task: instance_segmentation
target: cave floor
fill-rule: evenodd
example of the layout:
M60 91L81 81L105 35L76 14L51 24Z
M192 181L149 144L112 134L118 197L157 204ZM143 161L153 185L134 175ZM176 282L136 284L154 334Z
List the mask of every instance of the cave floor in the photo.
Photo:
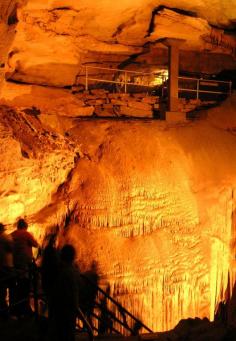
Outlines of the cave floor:
M210 322L206 319L200 320L202 319L192 319L182 320L173 330L165 332L148 334L143 334L136 336L123 337L119 335L107 335L95 337L95 341L184 341L182 340L191 341L209 340L220 341L236 341L236 328L232 326L228 328L219 322ZM36 320L32 316L18 320L12 319L0 319L0 341L46 341L45 337L46 333L47 323L45 320ZM76 341L89 341L89 336L85 333L77 333L76 337Z

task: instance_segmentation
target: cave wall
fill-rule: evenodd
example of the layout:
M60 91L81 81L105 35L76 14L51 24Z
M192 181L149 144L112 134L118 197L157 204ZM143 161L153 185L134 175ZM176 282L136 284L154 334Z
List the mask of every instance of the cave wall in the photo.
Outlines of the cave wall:
M105 289L109 283L111 290L111 295L156 332L173 328L181 319L191 317L207 317L212 320L220 301L225 299L228 285L228 276L234 273L231 263L234 257L235 233L235 221L231 218L235 208L236 161L235 157L235 131L236 121L234 97L218 108L209 110L207 120L174 126L164 122L147 121L137 122L128 120L124 122L98 121L79 121L68 133L80 146L81 156L63 187L53 194L51 204L33 216L38 226L50 226L58 220L62 226L58 236L58 243L71 242L77 249L77 261L82 271L89 270L96 260L100 284ZM63 230L63 219L67 212L70 216L70 224ZM222 119L227 112L227 119Z
M235 70L236 66L236 62L234 58L229 55L225 55L218 53L212 53L205 51L192 51L180 50L180 54L179 67L180 73L185 72L202 74L217 74L224 70ZM163 48L160 46L158 47L150 47L149 51L139 56L137 56L127 68L131 70L137 70L154 71L160 68L168 68L168 50Z
M2 83L5 77L5 73L7 68L7 63L9 50L16 33L16 22L10 19L15 18L16 18L17 7L16 4L17 2L14 0L2 0L0 4L0 91L1 89Z
M212 25L222 28L234 28L236 11L233 0L191 3L187 1L119 1L109 6L107 1L30 1L18 2L17 21L8 22L15 5L14 1L1 1L0 36L4 38L0 46L1 63L5 64L1 79L7 78L8 82L2 81L1 104L15 105L13 109L1 105L0 112L1 163L1 180L0 207L2 220L11 230L17 218L24 215L29 222L30 228L41 242L55 223L61 226L58 237L59 245L69 241L76 246L78 263L82 270L89 269L93 261L97 261L100 284L105 288L109 282L111 289L111 294L152 329L160 331L172 328L183 318L199 316L212 319L219 303L225 296L235 243L235 221L231 218L235 208L236 161L235 156L235 96L220 108L208 112L208 120L172 126L165 122L130 121L120 122L101 121L97 122L67 120L60 124L61 136L41 123L39 113L24 110L35 103L34 98L40 98L42 115L73 112L80 102L68 92L57 88L73 85L84 64L121 66L147 69L167 64L167 51L160 46L158 39L168 34L168 24L177 18L178 35L184 35L188 41L188 49L181 52L181 71L216 72L226 68L235 68L235 61L226 49L211 47L214 54L207 53L210 44L202 44L202 36L210 34ZM163 10L157 11L159 4L172 9L177 7L189 12L184 14ZM159 31L155 15L162 19L167 17ZM182 15L190 30L182 31L181 21ZM64 230L65 217L70 214L70 225ZM191 51L191 41L197 50Z
M21 216L29 216L51 203L51 196L66 179L74 165L76 156L79 152L79 147L73 145L73 141L68 141L67 139L51 130L42 126L39 120L31 114L27 114L23 111L4 106L0 106L0 145L1 155L0 178L1 187L0 200L0 209L1 221L8 225L11 230L14 226L15 221ZM44 233L41 231L37 231L36 236Z
M112 6L105 1L80 3L73 1L13 1L8 0L1 3L0 34L3 38L0 46L1 56L0 62L5 65L2 71L2 76L9 80L26 83L59 87L70 86L77 82L77 77L85 74L84 66L89 64L110 67L128 67L132 64L144 71L151 71L158 66L162 66L167 64L166 52L160 42L166 36L185 39L181 56L181 70L187 71L193 67L202 72L213 73L226 69L235 68L235 59L236 44L233 36L224 33L223 28L234 29L235 7L228 1L222 2L189 4L185 1L178 2L174 0L161 2L145 1L132 2L124 0ZM149 59L155 61L150 69Z

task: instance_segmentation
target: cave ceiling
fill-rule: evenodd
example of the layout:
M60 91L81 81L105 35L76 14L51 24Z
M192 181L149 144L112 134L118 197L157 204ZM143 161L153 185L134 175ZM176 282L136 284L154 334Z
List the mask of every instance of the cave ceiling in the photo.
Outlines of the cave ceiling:
M1 62L5 67L2 73L6 74L6 78L26 83L49 85L61 87L71 85L75 82L76 76L82 72L83 65L90 64L95 64L114 67L127 65L134 60L139 64L139 56L147 60L156 58L156 64L167 64L167 56L163 57L164 46L161 42L163 38L168 37L184 39L185 43L180 48L185 51L221 54L231 56L231 66L221 68L231 68L234 61L236 46L234 35L236 27L236 7L233 0L202 1L198 0L191 2L183 0L161 1L145 0L132 1L122 0L114 3L109 0L91 1L84 0L44 1L35 0L23 1L0 1L0 34L3 38L0 45L1 57ZM187 65L183 69L188 69Z

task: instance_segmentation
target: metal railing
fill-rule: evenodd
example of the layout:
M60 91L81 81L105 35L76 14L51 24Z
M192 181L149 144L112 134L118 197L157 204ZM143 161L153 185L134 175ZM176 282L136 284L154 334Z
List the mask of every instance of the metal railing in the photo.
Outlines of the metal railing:
M98 293L94 302L94 309L92 309L91 315L89 318L80 306L77 310L77 316L80 321L82 321L83 329L88 333L90 341L93 341L94 337L94 330L99 336L100 332L99 324L103 323L107 324L107 329L111 334L113 333L121 335L138 335L141 330L150 333L153 331L132 314L100 287L86 276L80 273L80 277L84 280L85 288L91 287ZM36 319L41 315L39 307L39 302L47 302L46 297L39 285L42 281L40 280L41 270L34 262L29 270L24 270L24 275L29 276L31 290L30 291L29 296L20 298L12 303L12 300L8 302L8 307L2 309L0 306L0 314L6 312L10 312L15 308L25 302L32 302L33 314ZM4 287L9 287L9 280L15 281L11 285L12 289L16 288L17 280L22 277L22 273L13 272L13 273L0 278L0 289ZM109 305L113 305L113 309L111 311L104 302L109 302ZM91 322L97 321L97 325ZM103 320L107 318L107 321ZM107 322L111 321L111 323Z
M179 84L184 82L183 86L179 86L179 92L187 92L194 93L196 94L196 98L199 99L200 98L200 94L204 94L225 95L231 95L232 91L232 83L231 81L211 80L199 78L185 77L179 77ZM186 87L187 83L191 86L190 87Z
M120 85L124 88L124 92L127 93L127 87L131 85L133 86L153 88L156 85L152 83L154 79L159 79L161 83L165 81L165 77L161 75L156 74L152 72L131 71L129 70L110 68L91 66L85 66L85 89L88 90L89 88L89 81L107 83ZM104 71L105 76L109 75L112 79L101 78L94 76L90 76L89 70Z
M152 88L159 87L157 83L164 88L164 84L168 79L165 74L160 74L153 72L147 72L133 71L122 69L110 68L94 66L85 66L85 89L88 90L89 88L89 81L96 82L115 84L120 86L126 94L129 86L135 86L145 88ZM196 98L199 99L201 94L224 95L231 95L232 91L232 81L211 80L199 78L185 77L179 77L179 84L184 82L185 86L179 86L179 92L196 93ZM95 70L95 71L92 76L90 70ZM101 77L95 75L99 75L99 72L104 75ZM190 86L186 87L186 83L189 83ZM104 78L109 75L109 79ZM215 90L211 89L214 88Z
M94 303L94 309L91 314L94 319L99 323L104 323L102 314L105 315L107 319L107 326L111 333L123 335L138 335L140 331L148 333L153 333L153 331L121 305L121 304L112 297L105 291L85 275L81 274L82 279L84 280L87 286L90 286L96 289L97 293L96 299ZM99 327L94 323L90 326L99 334L100 332ZM113 306L113 309L107 306ZM106 303L104 306L104 301ZM108 322L111 321L111 323Z
M23 297L13 302L9 300L8 302L8 306L4 308L0 307L0 315L6 313L4 314L13 313L13 315L18 313L16 310L15 314L13 311L22 304L29 302L31 308L33 308L32 312L32 316L37 320L40 316L39 301L47 305L47 300L45 295L39 288L39 283L41 282L40 277L40 269L33 261L32 266L29 270L22 271L24 272L17 273L17 271L13 271L12 274L8 274L0 278L0 290L11 287L11 290L16 290L17 284L18 279L22 279L22 275L29 277L30 283L30 291L28 297ZM89 337L89 341L94 341L93 329L89 322L79 307L78 306L77 313L77 317L83 324L83 329L85 329ZM9 285L9 281L13 282Z
M38 318L39 312L39 307L38 296L39 298L38 289L38 284L39 274L38 269L34 261L28 269L21 270L13 268L12 267L11 271L4 276L1 276L0 283L0 290L6 289L10 287L12 291L17 291L17 286L18 280L22 280L22 278L28 278L30 285L30 290L29 294L25 297L15 298L12 302L12 298L8 297L9 301L8 304L10 305L6 308L0 308L0 313L8 312L17 307L23 303L29 302L29 299L33 299L34 316Z

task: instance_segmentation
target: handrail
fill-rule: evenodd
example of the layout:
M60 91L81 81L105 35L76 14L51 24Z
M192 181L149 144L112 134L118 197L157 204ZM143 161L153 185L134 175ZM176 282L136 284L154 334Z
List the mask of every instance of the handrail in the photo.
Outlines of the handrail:
M92 312L92 316L96 318L98 320L102 321L102 318L98 315L96 313ZM113 332L114 330L116 334L120 334L121 336L121 334L117 329L112 326L111 329ZM94 326L93 327L94 329L99 332L99 329ZM111 312L109 311L106 312L109 314L111 314ZM113 318L116 316L112 316ZM100 305L99 306L100 308Z
M88 89L89 80L92 81L105 83L116 84L124 86L124 92L127 93L127 87L131 85L131 86L135 86L145 88L152 88L156 85L148 83L138 83L128 79L127 75L131 74L135 74L145 76L143 77L152 75L154 78L158 78L162 80L162 84L167 79L165 75L159 75L155 72L146 72L127 70L123 69L102 67L89 65L85 65L85 86L86 92ZM214 79L206 79L200 78L179 76L178 78L179 80L194 81L196 82L196 90L193 90L197 93L196 98L199 99L199 95L201 92L231 95L232 89L232 81L225 81ZM117 73L124 74L124 79L120 80L119 79L115 80L106 79L92 76L93 75L89 76L89 69L101 70L105 70L109 71L115 75ZM224 84L228 85L228 92L220 92L204 91L199 88L203 82L208 83L209 87L212 84ZM179 91L193 92L192 89L186 89L180 88Z
M108 68L95 66L85 65L85 68L90 68L95 69L106 70L113 71L124 72L138 74L149 75L153 74L154 75L156 74L153 72L149 72L135 71L122 69L112 68Z
M142 84L131 82L128 81L127 76L129 74L139 75L148 76L152 75L153 77L163 79L163 76L156 74L158 73L152 72L146 72L127 70L123 69L111 68L102 67L87 65L84 66L85 70L85 86L86 92L88 89L88 81L90 80L95 81L99 81L105 83L117 84L124 85L124 90L126 94L127 90L127 85L131 85L152 88L154 87L154 85L146 84ZM119 80L100 79L100 78L89 77L89 69L101 70L105 70L109 71L114 74L119 73L124 74L124 80L119 81Z
M126 86L128 85L132 85L144 87L149 87L153 88L153 86L145 84L139 84L126 81L117 81L107 80L103 79L102 82L104 83L119 84ZM89 78L89 80L97 81L101 81L101 79L95 78Z
M84 274L81 274L81 277L87 280L88 283L93 286L108 299L115 305L119 308L119 310L123 312L130 317L141 326L139 327L142 328L146 330L151 333L153 333L153 331L137 318L133 315L118 302L115 300L110 296L102 289L98 286ZM119 322L121 324L127 329L131 331L131 328L125 324L117 318L117 319Z
M85 316L79 307L77 309L77 316L82 320L84 324L87 329L89 336L90 341L93 341L94 340L94 336L92 328L89 322L86 318Z
M182 88L177 89L180 91L191 92L205 93L214 94L228 94L228 92L212 91L204 90L194 89Z
M38 290L38 276L37 278L39 267L38 268L34 262L33 261L33 265L32 269L26 270L23 273L31 275L32 286L32 290L30 293L30 297L33 297L34 303L34 314L35 318L37 318L39 314L38 307L39 309L38 301L39 297L43 302L46 302L44 294L39 295ZM92 328L90 324L79 307L77 309L77 315L82 321L84 325L85 325L89 335L89 339L90 341L94 341L94 336ZM28 297L24 298L23 298L16 302L12 303L9 307L2 309L0 309L0 313L4 313L11 309L28 300ZM0 283L4 283L4 282L9 280L10 279L15 279L19 278L19 274L15 273L14 274L5 276L5 277L0 280ZM21 274L22 275L22 271Z
M149 328L137 318L133 315L118 302L109 295L101 288L97 285L84 274L79 275L86 280L89 285L93 286L99 292L103 295L115 305L118 309L121 314L128 315L134 322L138 324L139 327L144 329L152 334L153 331ZM33 263L32 269L26 270L23 272L31 274L32 287L31 296L34 300L34 309L35 317L37 318L39 314L39 307L38 302L39 298L45 302L45 297L43 294L39 294L38 289L38 272L39 268ZM82 320L84 325L85 325L90 337L90 341L94 341L93 329L97 330L97 328L89 323L84 314L78 306L78 317ZM113 321L117 322L119 324L133 335L135 334L134 329L127 324L125 317L123 321L118 318L115 314L107 309L106 313L111 317ZM0 280L0 282L8 281L10 279L17 279L19 276L18 272L13 274L8 275ZM14 302L10 307L6 309L6 311L12 307L17 305L27 300L27 298L23 298L18 302ZM93 316L99 320L102 320L101 317L94 312L92 312L92 316ZM111 330L118 334L122 334L112 325ZM96 301L94 305L102 309L101 303Z
M213 79L209 79L199 78L189 77L179 76L178 78L180 79L193 80L207 82L224 83L228 84L231 82L229 81L224 81Z
M39 296L37 290L38 290L37 286L38 282L37 271L38 269L34 261L35 260L33 260L28 269L21 269L13 268L14 273L6 275L5 277L0 279L0 284L6 282L10 281L8 280L13 280L17 281L17 279L22 277L22 275L28 275L30 279L32 285L32 289L31 293L28 294L33 297L34 301L34 310L35 318L39 317L38 316L39 309L38 302L38 298ZM27 302L28 298L29 297L25 297L13 303L11 302L10 306L6 308L2 309L0 309L0 312L6 312L13 307L15 307L24 302ZM33 291L33 295L32 294Z

